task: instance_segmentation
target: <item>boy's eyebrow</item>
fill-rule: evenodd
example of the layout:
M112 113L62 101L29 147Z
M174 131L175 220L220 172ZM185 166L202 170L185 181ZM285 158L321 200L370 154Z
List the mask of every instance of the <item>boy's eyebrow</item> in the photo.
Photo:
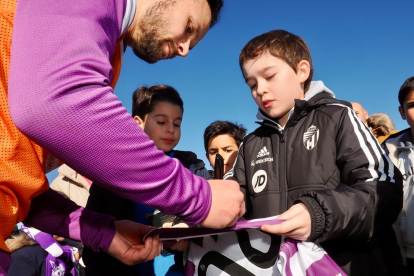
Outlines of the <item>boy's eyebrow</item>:
M270 65L268 66L261 68L263 69L258 70L258 73L262 74L263 73L272 68L277 67L274 65ZM245 78L245 82L247 82L250 78L251 77L247 76Z
M223 148L227 148L232 146L233 145L229 145L222 147Z
M231 145L226 145L228 146L221 147L219 148L225 149L233 146ZM216 149L219 147L210 147L209 150L212 149Z
M156 117L161 117L168 118L168 116L164 114L157 114L153 116ZM182 117L178 117L174 119L174 121L177 120L181 120L182 122Z
M262 73L272 68L276 67L278 67L274 65L270 65L268 66L267 66L259 70L259 73Z
M164 114L160 113L162 114L155 114L154 117L161 117L168 118L168 116ZM174 121L177 120L181 120L182 122L183 118L184 117L178 117L174 119Z
M163 114L157 114L153 116L156 117L160 117L158 116L163 117L169 117L167 115Z

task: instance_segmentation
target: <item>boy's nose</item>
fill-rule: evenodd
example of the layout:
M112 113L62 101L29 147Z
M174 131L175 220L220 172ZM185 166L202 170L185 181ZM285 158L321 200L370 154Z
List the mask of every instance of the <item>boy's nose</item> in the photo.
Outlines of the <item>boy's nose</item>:
M257 84L256 93L261 96L262 95L266 93L267 91L267 89L265 85L259 83Z
M166 132L169 133L174 133L174 128L172 124L171 125L167 125Z

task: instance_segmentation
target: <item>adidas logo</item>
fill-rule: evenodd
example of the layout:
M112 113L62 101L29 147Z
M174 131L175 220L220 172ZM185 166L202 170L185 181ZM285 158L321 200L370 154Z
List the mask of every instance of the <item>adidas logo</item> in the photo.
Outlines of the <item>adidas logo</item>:
M258 158L266 156L270 154L267 149L265 145L259 152L258 151L257 158Z

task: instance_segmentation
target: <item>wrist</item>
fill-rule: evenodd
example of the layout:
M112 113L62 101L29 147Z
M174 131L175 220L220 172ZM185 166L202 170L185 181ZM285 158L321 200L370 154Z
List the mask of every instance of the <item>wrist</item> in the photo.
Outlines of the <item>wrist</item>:
M80 218L81 222L81 240L83 244L91 249L96 252L107 252L115 235L115 218L108 215L104 215L85 209L82 214Z

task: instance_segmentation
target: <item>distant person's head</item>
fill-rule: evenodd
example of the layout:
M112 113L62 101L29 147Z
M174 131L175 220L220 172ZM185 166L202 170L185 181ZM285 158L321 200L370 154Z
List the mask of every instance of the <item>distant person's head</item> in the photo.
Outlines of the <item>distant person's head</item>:
M400 105L399 109L402 119L407 120L407 123L411 126L409 127L414 128L414 76L409 78L404 82L399 91L398 97Z
M173 149L179 142L181 135L181 124L183 116L183 102L178 92L173 87L165 85L155 85L150 87L143 86L137 89L133 94L132 114L133 118L155 144L157 148L167 153L173 150Z
M260 110L270 117L277 119L283 127L288 119L289 113L295 104L294 99L304 99L305 92L309 89L313 74L312 61L311 54L305 41L300 37L283 30L274 30L255 37L246 44L239 55L239 64L246 83L250 88L253 97Z
M375 113L371 115L370 115L367 120L367 125L373 129L377 133L382 136L385 136L390 134L395 128L394 124L391 119L387 114L383 113Z
M351 102L353 109L356 114L362 121L366 126L367 124L368 114L367 112L361 104L357 102Z
M204 135L204 145L206 152L206 156L209 161L212 168L216 167L215 166L215 162L216 154L220 154L224 160L224 174L226 173L233 167L235 159L237 155L239 147L246 133L246 129L241 125L236 124L228 121L215 121L208 126L205 130Z
M172 58L178 55L183 57L187 56L188 52L204 37L209 29L219 21L221 9L223 5L223 0L142 0L138 2L136 14L132 23L126 34L126 44L132 48L134 53L140 58L149 63L154 63L159 60Z

